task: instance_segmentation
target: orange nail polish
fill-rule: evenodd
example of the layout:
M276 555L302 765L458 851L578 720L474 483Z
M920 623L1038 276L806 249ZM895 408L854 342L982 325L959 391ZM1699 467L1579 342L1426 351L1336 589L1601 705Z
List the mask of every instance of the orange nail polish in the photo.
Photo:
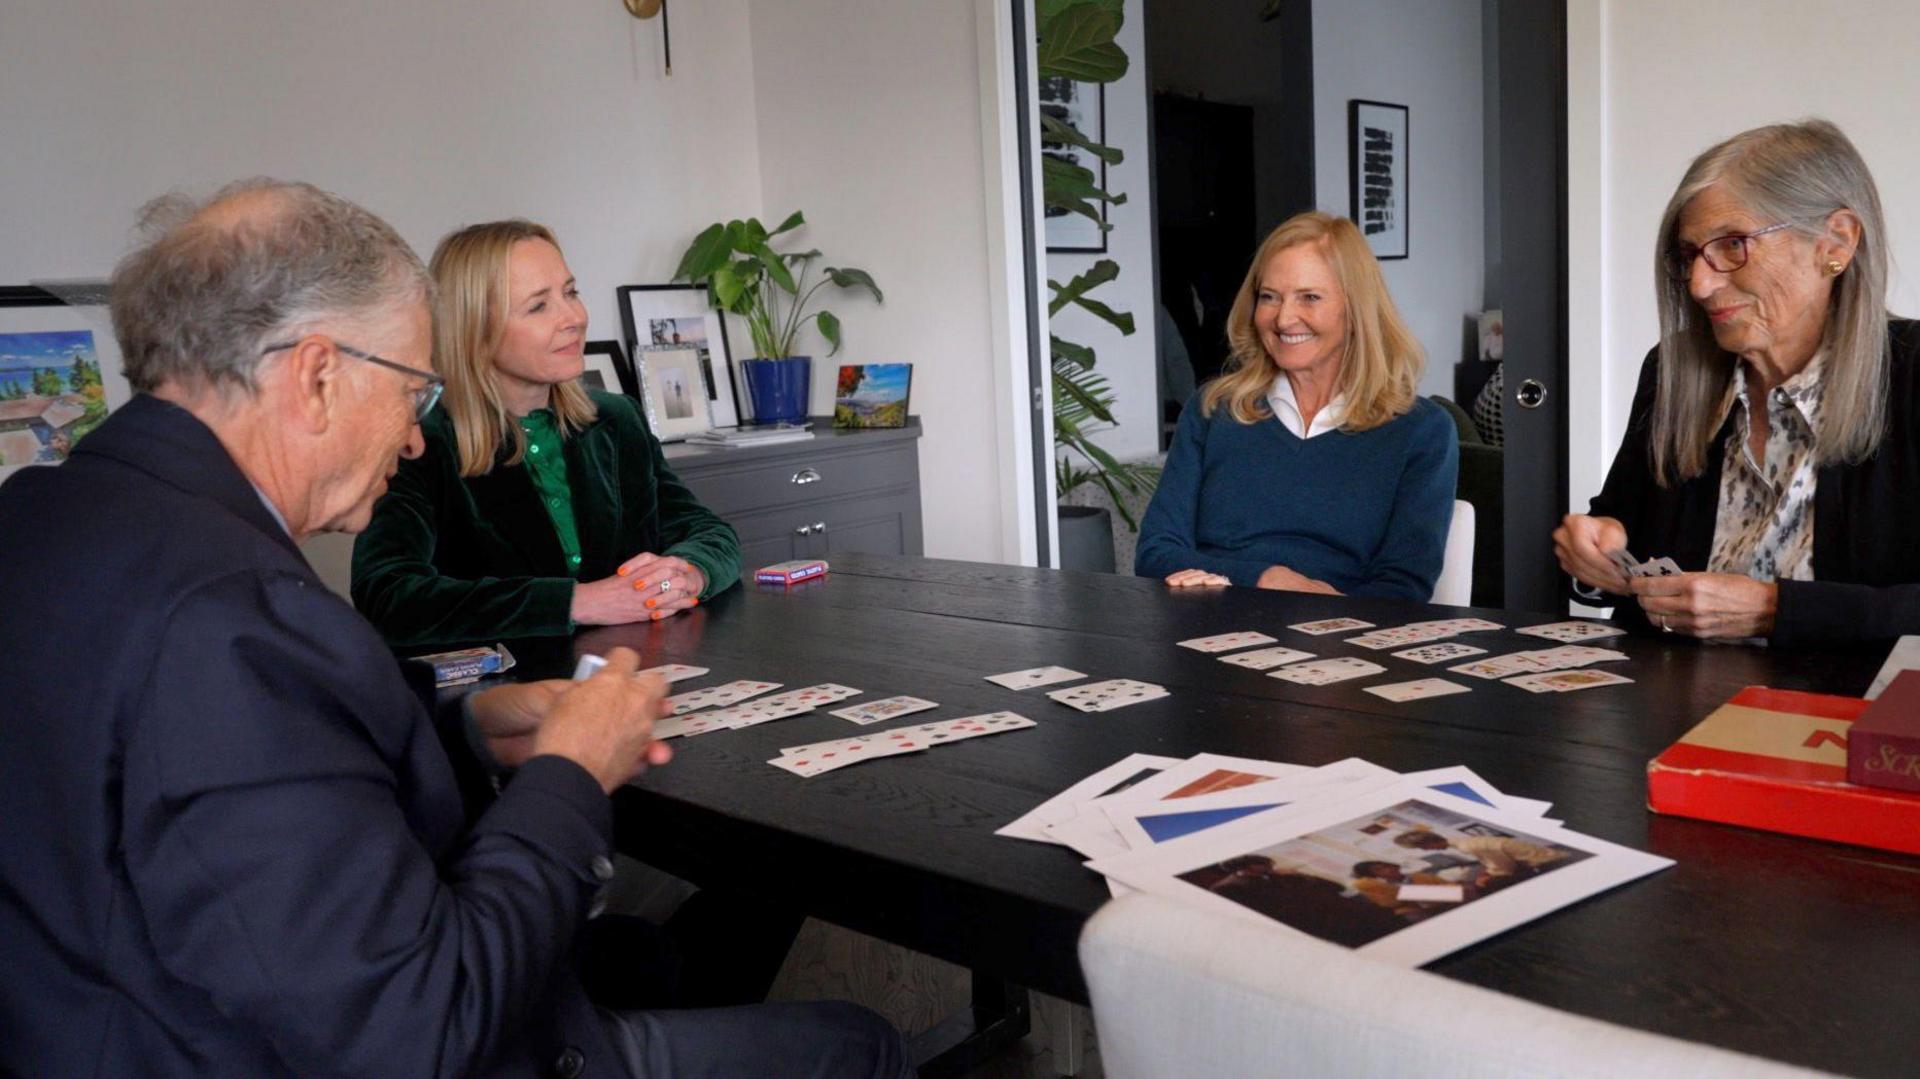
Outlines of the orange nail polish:
M656 611L650 616L652 620L659 620L663 617L665 612Z
M653 582L646 580L639 580L641 581L636 581L634 585L635 589L643 589L649 586Z
M623 576L627 575L629 571L627 567L621 567L617 570L617 574Z
M699 602L697 598L689 600L689 607L697 607Z
M648 599L645 604L646 608L651 609L655 608L657 601L652 599Z

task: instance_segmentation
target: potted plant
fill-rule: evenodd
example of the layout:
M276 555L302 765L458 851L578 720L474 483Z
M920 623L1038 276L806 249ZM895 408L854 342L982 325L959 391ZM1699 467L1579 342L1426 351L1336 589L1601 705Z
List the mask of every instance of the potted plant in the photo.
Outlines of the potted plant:
M812 322L837 354L842 342L839 319L825 309L807 313L817 291L829 284L841 289L864 289L879 303L884 296L867 272L849 267L824 267L817 281L807 285L808 271L821 254L818 250L776 252L770 241L805 224L802 213L796 211L770 232L755 218L712 224L698 234L682 258L672 279L707 285L712 305L745 319L755 354L741 363L756 422L798 421L807 417L811 379L811 357L793 355L794 341L803 325Z
M1093 441L1092 434L1118 425L1111 410L1115 400L1105 379L1095 372L1095 350L1050 333L1050 345L1057 495L1062 499L1089 482L1102 486L1131 530L1139 528L1125 498L1151 492L1161 470L1148 463L1122 463ZM1121 5L1113 0L1044 0L1037 6L1036 61L1039 76L1103 83L1118 81L1128 70L1128 58L1114 40L1122 24ZM1050 212L1081 214L1108 230L1099 206L1124 204L1126 195L1105 192L1094 172L1061 153L1042 154L1042 199ZM1113 571L1112 523L1104 508L1062 505L1057 508L1061 567ZM1073 304L1130 336L1135 328L1133 316L1093 299L1088 293L1120 276L1119 264L1102 258L1064 284L1050 279L1049 318ZM1040 139L1043 151L1075 146L1113 165L1124 159L1121 150L1095 142L1058 118L1042 115Z

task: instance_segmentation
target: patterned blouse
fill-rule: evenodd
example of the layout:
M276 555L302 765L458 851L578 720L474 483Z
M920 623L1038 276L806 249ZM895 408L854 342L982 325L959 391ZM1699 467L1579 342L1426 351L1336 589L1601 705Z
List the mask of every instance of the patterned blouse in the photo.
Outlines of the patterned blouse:
M1724 445L1718 508L1708 571L1745 575L1761 581L1813 579L1813 520L1816 473L1814 447L1823 393L1824 354L1817 354L1807 367L1771 391L1765 404L1769 427L1764 460L1755 461L1748 444L1751 427L1745 365L1737 363L1722 414L1737 410L1738 420Z

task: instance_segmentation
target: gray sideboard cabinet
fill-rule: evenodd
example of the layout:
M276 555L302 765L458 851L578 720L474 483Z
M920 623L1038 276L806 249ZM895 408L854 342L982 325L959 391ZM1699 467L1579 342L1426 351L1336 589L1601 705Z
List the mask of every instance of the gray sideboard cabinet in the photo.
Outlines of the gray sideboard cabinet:
M924 553L917 444L921 433L919 417L910 417L906 428L836 431L825 416L813 418L813 439L761 447L725 449L676 443L663 447L669 465L701 502L732 525L739 535L745 572L777 562L801 558L827 558L846 552L919 555Z

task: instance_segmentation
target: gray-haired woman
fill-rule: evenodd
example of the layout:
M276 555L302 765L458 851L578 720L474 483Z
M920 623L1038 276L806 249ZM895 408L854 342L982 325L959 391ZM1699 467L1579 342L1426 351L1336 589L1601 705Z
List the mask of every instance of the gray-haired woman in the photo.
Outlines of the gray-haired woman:
M1629 620L1700 637L1767 638L1776 645L1843 645L1920 632L1920 404L1920 324L1889 317L1885 304L1889 260L1883 214L1872 177L1854 145L1831 122L1811 121L1758 128L1734 136L1696 157L1667 206L1656 247L1661 340L1645 361L1621 450L1589 515L1569 515L1553 535L1561 567ZM1684 572L1669 576L1630 576L1615 558L1628 549L1641 558L1670 557Z

